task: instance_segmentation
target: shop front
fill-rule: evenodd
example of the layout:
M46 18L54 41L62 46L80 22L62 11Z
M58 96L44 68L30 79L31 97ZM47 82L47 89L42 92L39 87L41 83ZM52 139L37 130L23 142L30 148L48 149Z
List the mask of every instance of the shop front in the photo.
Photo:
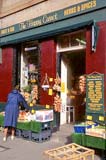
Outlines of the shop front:
M54 12L42 16L19 24L16 24L7 28L1 30L0 41L1 51L1 56L0 73L2 76L0 80L0 90L3 90L0 100L2 102L6 102L7 95L12 88L14 84L20 84L21 92L30 106L43 106L47 108L53 109L56 117L57 125L63 124L69 122L73 122L82 121L85 119L86 101L86 75L93 73L95 71L101 73L105 75L105 59L106 51L105 47L106 33L105 29L106 25L106 19L105 14L106 8L104 7L105 1L101 3L97 0L90 1L90 6L88 2L80 3L76 5ZM105 93L106 88L104 85L104 93ZM104 79L104 84L106 80ZM104 95L104 99L106 99Z

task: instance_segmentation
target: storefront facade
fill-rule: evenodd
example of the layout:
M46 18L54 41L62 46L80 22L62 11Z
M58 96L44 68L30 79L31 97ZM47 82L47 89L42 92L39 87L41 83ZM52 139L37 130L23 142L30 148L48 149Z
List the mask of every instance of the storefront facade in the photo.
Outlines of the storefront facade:
M75 4L70 5L68 0L67 2L67 6L63 8L64 1L56 7L56 3L51 13L48 9L48 12L39 16L35 13L35 17L30 18L28 14L29 20L28 18L18 21L18 23L14 22L10 24L10 20L8 16L1 19L2 23L0 33L0 45L1 49L0 52L1 56L0 65L0 75L2 75L0 81L0 90L2 91L2 95L0 97L0 102L5 102L7 98L7 95L12 88L14 84L20 83L21 88L29 89L27 84L34 85L36 92L36 96L34 100L34 105L37 104L43 105L47 107L54 106L56 112L61 112L60 117L61 124L66 123L67 115L66 117L67 105L67 92L72 89L73 85L73 81L79 81L80 76L96 72L104 74L104 84L106 80L105 76L106 52L105 41L106 43L106 14L105 16L106 8L106 4L105 0L101 2L98 0L91 0L87 1L76 1ZM85 111L84 100L86 96L83 91L79 99L78 95L76 103L80 101L76 106L75 115L75 121L79 120L82 114L82 109L84 113ZM50 5L50 1L45 1L38 4L42 6L42 12L46 10L43 9L44 4ZM106 97L105 93L106 87L104 86L104 105L106 107L105 97ZM35 8L37 11L37 5L32 7L32 12ZM18 12L13 14L17 18ZM6 23L6 19L9 23L9 27ZM72 104L71 103L72 108L75 104ZM54 87L61 87L59 88L52 88ZM55 83L58 86L54 86ZM18 13L21 14L21 11ZM104 106L104 110L106 109Z

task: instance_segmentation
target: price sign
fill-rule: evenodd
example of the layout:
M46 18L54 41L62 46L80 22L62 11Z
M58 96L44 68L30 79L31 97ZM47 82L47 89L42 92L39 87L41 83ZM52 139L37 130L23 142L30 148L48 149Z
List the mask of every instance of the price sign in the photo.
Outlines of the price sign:
M89 113L104 113L104 75L102 74L90 74L92 75L88 75L86 79L86 111Z

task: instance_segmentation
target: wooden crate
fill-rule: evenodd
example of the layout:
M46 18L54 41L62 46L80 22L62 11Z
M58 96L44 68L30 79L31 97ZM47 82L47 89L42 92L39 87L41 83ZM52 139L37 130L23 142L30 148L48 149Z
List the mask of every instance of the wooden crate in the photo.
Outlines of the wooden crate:
M75 143L73 143L60 147L54 149L48 150L44 152L44 156L45 160L47 160L47 158L50 160L94 160L94 150L92 149L86 148Z

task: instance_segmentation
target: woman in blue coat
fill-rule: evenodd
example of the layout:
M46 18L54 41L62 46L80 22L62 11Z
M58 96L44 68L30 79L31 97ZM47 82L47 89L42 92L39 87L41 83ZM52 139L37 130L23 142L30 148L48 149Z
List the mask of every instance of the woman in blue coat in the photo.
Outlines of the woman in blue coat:
M7 103L5 107L5 111L4 124L4 136L3 141L6 141L7 138L8 128L11 127L11 131L12 133L11 137L12 141L14 139L15 131L15 130L17 123L19 112L19 107L21 103L25 108L29 110L30 106L29 108L24 98L19 92L19 88L18 84L10 94L9 92Z

